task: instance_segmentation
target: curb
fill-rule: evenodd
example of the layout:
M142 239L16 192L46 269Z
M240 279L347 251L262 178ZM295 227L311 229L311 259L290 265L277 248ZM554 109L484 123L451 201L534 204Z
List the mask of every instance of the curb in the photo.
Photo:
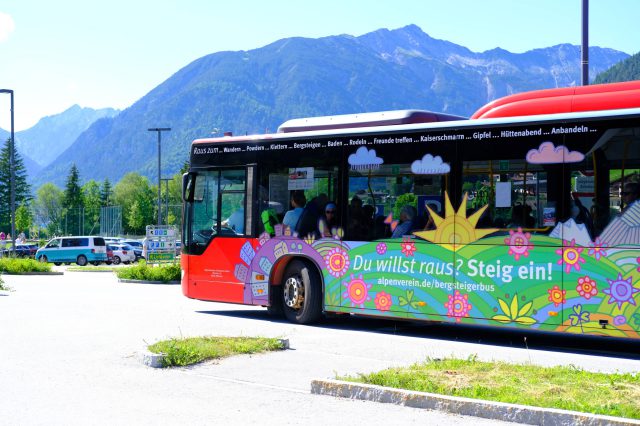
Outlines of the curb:
M171 281L167 282L159 281L135 280L129 279L118 279L119 282L124 283L148 284L155 284L174 285L181 284L181 282L179 281Z
M21 275L64 275L64 272L57 272L54 271L50 272L29 272L14 274L10 274L2 271L2 275L20 276Z
M455 414L505 421L529 424L552 425L640 425L640 420L591 414L572 411L504 403L481 400L390 388L375 385L361 384L336 380L316 380L311 381L311 393L315 394L401 405L411 407L443 411Z
M145 365L152 368L163 368L163 361L166 354L160 353L153 353L145 349L145 350L139 352L138 355L139 360Z
M110 270L101 270L87 269L81 270L83 269L72 269L70 270L66 270L69 272L80 272L97 273L101 273L114 272L116 271Z
M153 353L146 349L145 349L137 353L137 356L141 363L149 367L154 368L163 368L163 361L166 354L162 353ZM290 349L289 339L279 339L283 346L283 350Z

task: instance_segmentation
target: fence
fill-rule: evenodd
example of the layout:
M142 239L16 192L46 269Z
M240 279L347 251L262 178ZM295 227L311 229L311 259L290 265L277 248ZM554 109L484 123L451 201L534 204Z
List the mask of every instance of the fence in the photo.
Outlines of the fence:
M44 238L62 235L91 235L114 236L124 236L128 234L138 234L143 235L144 231L132 232L126 223L126 217L123 213L122 206L109 206L93 209L85 208L69 209L55 208L45 212L32 209L32 225L29 230L29 238ZM162 208L162 218L163 224L174 225L180 231L182 218L182 204L172 205L164 204Z

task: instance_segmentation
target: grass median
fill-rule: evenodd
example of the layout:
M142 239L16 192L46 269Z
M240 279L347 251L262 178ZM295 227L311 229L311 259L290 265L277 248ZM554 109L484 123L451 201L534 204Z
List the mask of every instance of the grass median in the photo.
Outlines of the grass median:
M218 359L240 354L252 354L285 349L282 339L257 337L198 337L164 340L148 346L150 352L164 354L163 361L163 367L180 366L185 366L209 360Z
M119 268L116 272L118 278L121 279L145 281L157 281L166 283L171 282L180 281L181 277L181 269L179 263L175 263L155 265L149 265L141 259L137 265Z
M403 368L393 368L373 373L338 378L342 380L416 391L549 408L636 419L640 419L640 377L636 374L610 374L589 372L572 366L542 367L526 364L511 364L503 362L480 362L473 357L465 360L451 358L441 359L432 359Z
M5 257L0 259L0 272L8 274L13 274L17 275L32 272L51 272L51 264L39 262L33 259L27 258L19 258Z

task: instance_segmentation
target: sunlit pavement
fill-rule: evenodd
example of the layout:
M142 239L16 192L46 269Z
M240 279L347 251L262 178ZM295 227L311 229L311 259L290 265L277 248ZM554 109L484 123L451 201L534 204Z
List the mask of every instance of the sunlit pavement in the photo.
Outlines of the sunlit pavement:
M378 403L348 400L310 394L310 381L315 378L333 378L338 374L365 372L422 360L429 357L478 355L481 359L498 359L545 364L567 363L593 369L640 371L640 361L596 356L502 347L395 333L366 321L331 321L319 326L300 326L270 319L262 308L202 302L183 298L179 285L122 284L118 282L113 273L67 272L61 276L3 276L4 282L14 290L8 296L0 297L0 360L0 410L3 424L274 424L317 424L357 422L372 424L497 424L493 421ZM262 355L237 357L187 368L171 369L152 369L141 364L136 355L146 344L169 337L198 335L265 336L290 339L291 350Z

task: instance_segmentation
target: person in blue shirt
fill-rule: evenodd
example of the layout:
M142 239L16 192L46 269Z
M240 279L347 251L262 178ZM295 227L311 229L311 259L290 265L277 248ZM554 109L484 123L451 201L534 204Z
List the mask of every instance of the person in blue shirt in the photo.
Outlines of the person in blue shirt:
M400 222L395 229L392 234L391 238L401 238L406 235L410 235L413 229L414 221L416 217L416 210L413 206L409 205L404 205L400 213Z
M291 197L291 204L293 208L286 213L283 219L283 224L289 227L293 231L296 227L306 204L306 198L303 192L299 191L294 191Z

